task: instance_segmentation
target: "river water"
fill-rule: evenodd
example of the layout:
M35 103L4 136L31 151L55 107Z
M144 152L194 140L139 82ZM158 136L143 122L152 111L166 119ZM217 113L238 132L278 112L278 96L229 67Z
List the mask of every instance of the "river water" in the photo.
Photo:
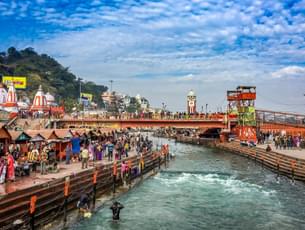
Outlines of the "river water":
M168 141L170 145L170 151L175 153L176 159L170 162L169 166L156 175L146 180L118 199L125 207L121 213L121 219L119 223L113 223L111 219L112 215L109 207L112 203L108 203L89 219L83 220L71 227L71 229L84 229L88 230L109 229L135 230L166 229L247 229L305 229L305 185L299 182L294 183L289 179L282 177L278 178L275 174L264 168L259 164L240 156L219 150ZM161 139L164 144L167 140ZM160 139L154 139L160 143Z

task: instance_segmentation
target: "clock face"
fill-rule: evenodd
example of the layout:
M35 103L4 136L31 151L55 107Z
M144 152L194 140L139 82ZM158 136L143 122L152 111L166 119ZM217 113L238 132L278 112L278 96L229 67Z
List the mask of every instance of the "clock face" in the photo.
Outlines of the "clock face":
M194 101L189 101L189 106L194 106Z

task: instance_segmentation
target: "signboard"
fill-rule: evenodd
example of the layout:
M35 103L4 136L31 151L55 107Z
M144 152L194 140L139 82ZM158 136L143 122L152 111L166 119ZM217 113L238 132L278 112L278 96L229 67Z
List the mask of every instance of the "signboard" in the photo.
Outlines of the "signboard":
M93 95L88 93L81 93L81 99L83 100L87 100L91 102L93 98Z
M6 84L7 85L9 84L7 83L13 82L16 89L26 89L26 85L27 81L26 82L26 77L22 76L2 76L2 83Z

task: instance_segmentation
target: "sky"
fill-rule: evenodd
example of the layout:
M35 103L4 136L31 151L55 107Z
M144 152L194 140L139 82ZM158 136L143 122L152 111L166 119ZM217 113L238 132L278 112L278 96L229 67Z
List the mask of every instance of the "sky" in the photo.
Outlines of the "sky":
M73 0L51 1L45 0L0 0L0 50L5 50L11 46L21 49L32 46L38 53L46 53L56 59L78 77L108 86L110 79L114 81L113 90L133 95L139 94L146 97L154 107L161 107L162 103L166 104L167 108L174 111L186 111L186 94L192 89L197 93L197 107L200 112L208 103L208 110L217 111L226 107L226 90L233 90L239 85L253 85L257 87L257 108L279 111L287 111L305 113L305 0L295 1L256 0L252 1L246 0L237 1L226 0Z

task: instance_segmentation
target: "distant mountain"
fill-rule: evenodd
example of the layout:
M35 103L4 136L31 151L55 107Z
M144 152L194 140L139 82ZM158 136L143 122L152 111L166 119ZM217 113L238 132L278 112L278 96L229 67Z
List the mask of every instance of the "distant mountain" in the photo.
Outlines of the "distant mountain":
M55 96L57 102L64 103L68 110L77 103L79 96L79 87L80 83L78 78L74 74L70 72L68 68L64 67L53 58L45 54L39 54L35 52L33 48L28 48L18 51L14 47L10 47L6 52L0 52L0 75L25 76L27 77L27 86L26 90L20 91L17 94L27 96L32 100L39 86L42 85L44 92L48 91ZM102 105L101 93L107 91L107 87L102 85L96 85L94 82L86 81L81 83L82 92L93 94L93 99L98 105Z

